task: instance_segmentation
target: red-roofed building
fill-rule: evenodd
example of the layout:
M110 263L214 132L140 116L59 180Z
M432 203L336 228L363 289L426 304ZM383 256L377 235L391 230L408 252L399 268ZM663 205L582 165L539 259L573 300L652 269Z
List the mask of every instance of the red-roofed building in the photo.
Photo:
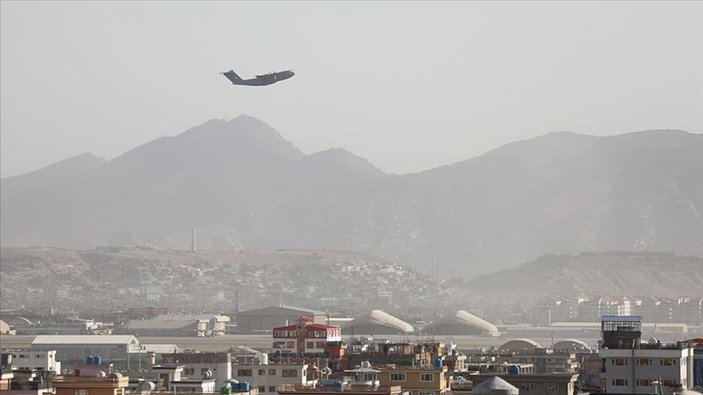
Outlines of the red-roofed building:
M273 333L273 348L284 353L298 353L303 354L322 353L328 350L327 343L341 343L341 330L339 326L333 326L313 323L308 317L301 317L295 324L282 327L274 328Z

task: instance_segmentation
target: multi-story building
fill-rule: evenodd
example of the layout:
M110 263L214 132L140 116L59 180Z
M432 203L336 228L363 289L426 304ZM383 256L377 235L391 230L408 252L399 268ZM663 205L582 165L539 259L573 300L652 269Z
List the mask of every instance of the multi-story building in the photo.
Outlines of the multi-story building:
M521 364L526 363L533 364L535 368L535 373L574 373L578 371L579 365L574 352L563 350L556 350L549 348L537 347L531 350L527 350L511 354L502 354L497 356L496 360L509 363Z
M362 386L351 384L342 384L338 387L324 386L281 385L277 387L278 394L283 395L340 395L341 392L345 395L401 395L401 386Z
M361 344L363 339L356 339L348 348L345 352L344 356L346 361L346 365L350 368L360 365L366 360L375 366L387 365L406 366L430 366L433 360L444 353L444 343L438 343L419 344L403 343L378 342L367 344Z
M230 352L215 352L211 353L184 353L162 354L162 363L165 365L180 364L184 366L183 371L183 375L190 378L201 378L208 374L208 370L215 381L216 388L220 388L229 383L232 377L232 365Z
M56 360L56 350L39 350L17 349L2 350L3 360L7 360L9 354L11 357L12 365L19 369L26 370L34 369L38 371L46 371L61 374L61 362Z
M328 380L320 381L319 385L286 384L277 386L277 393L283 395L338 395L343 392L346 395L401 395L401 385L381 385L378 378L379 370L371 368L370 363L365 363L362 367L350 370L345 370L343 380Z
M602 338L599 355L602 361L601 378L601 386L607 393L636 394L653 394L660 390L670 391L677 387L688 388L693 387L693 363L694 349L686 342L680 342L672 344L664 344L657 341L646 343L641 343L641 334L642 318L638 316L604 316L601 323L602 331Z
M211 377L210 372L206 371L201 377L194 377L188 378L181 375L184 373L184 365L172 364L166 364L162 365L156 365L152 367L152 372L156 374L154 385L154 389L159 392L170 392L174 394L187 392L192 393L213 393L219 389L216 386L216 379ZM257 395L247 390L248 395ZM227 387L231 384L227 383L222 386Z
M129 378L118 374L115 374L110 377L78 376L55 376L52 381L56 395L124 395L126 386L128 386Z
M412 395L441 395L449 390L447 375L447 367L443 366L437 367L424 367L420 368L406 367L399 367L379 368L379 382L381 386L400 385L403 392Z
M264 308L239 312L237 315L237 330L239 334L261 333L263 332L270 333L271 328L279 326L286 326L295 321L302 316L309 317L313 323L320 324L329 324L327 314L323 312L309 309L290 306L272 306Z
M259 394L275 394L277 386L282 385L288 385L309 386L314 384L318 380L312 379L308 380L308 364L249 364L241 365L234 365L232 374L233 378L240 382L249 382L251 389L257 389Z
M341 341L341 331L340 327L314 323L310 318L302 317L297 320L296 325L291 325L274 328L273 333L273 349L285 353L314 354L323 353L328 351L328 344L333 343L338 345Z

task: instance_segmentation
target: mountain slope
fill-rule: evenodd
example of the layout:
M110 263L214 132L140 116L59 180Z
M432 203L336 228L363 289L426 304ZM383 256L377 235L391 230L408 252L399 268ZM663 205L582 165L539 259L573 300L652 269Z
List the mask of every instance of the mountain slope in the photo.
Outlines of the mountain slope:
M253 118L241 116L230 121L213 120L178 135L155 140L60 183L45 183L31 189L14 187L4 179L1 207L2 245L54 244L85 248L109 244L152 244L166 247L187 248L191 227L196 226L201 248L233 249L324 248L367 252L408 264L426 272L438 270L445 276L474 276L513 266L546 253L571 253L600 250L667 250L703 256L703 135L665 130L639 132L610 137L597 137L566 133L554 133L501 147L480 157L415 174L396 176L384 174L365 160L338 148L306 156L269 126Z
M610 252L608 253L584 253L577 255L546 255L513 269L505 270L477 277L470 282L468 287L484 295L501 295L544 296L559 295L563 296L624 295L642 295L668 297L680 295L703 295L703 258L661 253L640 253Z

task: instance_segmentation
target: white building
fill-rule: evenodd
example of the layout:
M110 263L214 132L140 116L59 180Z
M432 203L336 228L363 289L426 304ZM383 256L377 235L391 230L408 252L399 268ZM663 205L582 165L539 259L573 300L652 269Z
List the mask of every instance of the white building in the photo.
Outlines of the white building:
M683 388L691 388L693 384L692 368L693 364L693 349L682 343L661 345L661 348L651 348L647 344L645 348L635 349L601 349L598 353L604 364L604 371L602 377L605 381L605 386L607 393L656 394L656 385L659 381L663 388L671 390L680 384Z
M240 382L246 382L250 383L250 388L258 390L258 394L277 394L276 386L283 384L313 385L316 381L307 379L308 369L308 364L253 364L251 365L233 365L233 370L232 374L233 378Z
M162 360L163 364L178 364L183 365L182 375L190 379L207 378L205 377L215 379L215 385L217 389L227 385L230 381L232 377L232 371L231 352L226 352L202 353L184 353L162 354Z
M28 370L49 371L61 374L61 362L56 360L56 350L37 350L19 349L17 350L6 350L2 351L3 357L8 354L12 356L11 360L13 366L21 370Z
M63 362L74 361L83 361L89 356L100 356L103 360L112 362L119 361L127 361L129 353L139 353L139 342L136 337L129 335L122 336L112 335L41 335L36 337L32 343L31 350L56 350L56 359Z
M670 393L679 386L685 389L693 388L693 361L694 349L687 343L663 344L654 340L647 343L641 343L641 316L604 316L602 321L603 339L599 352L599 356L603 363L601 373L602 385L608 394L657 394L659 389L666 393Z

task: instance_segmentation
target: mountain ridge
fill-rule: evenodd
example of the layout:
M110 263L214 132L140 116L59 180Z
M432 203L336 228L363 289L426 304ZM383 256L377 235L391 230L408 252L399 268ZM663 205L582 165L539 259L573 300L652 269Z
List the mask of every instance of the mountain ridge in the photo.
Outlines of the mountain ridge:
M562 131L504 145L482 155L417 173L394 175L384 173L365 159L337 147L306 155L267 124L245 114L228 121L214 119L175 135L151 141L60 183L41 183L30 190L12 187L13 182L2 179L2 246L48 244L85 248L108 244L127 245L147 243L171 248L188 243L191 227L197 227L202 248L246 249L323 248L366 252L422 269L429 267L473 277L535 258L543 254L616 249L630 250L659 249L703 255L703 182L695 169L703 168L703 136L678 130L652 130L613 136L591 136Z

